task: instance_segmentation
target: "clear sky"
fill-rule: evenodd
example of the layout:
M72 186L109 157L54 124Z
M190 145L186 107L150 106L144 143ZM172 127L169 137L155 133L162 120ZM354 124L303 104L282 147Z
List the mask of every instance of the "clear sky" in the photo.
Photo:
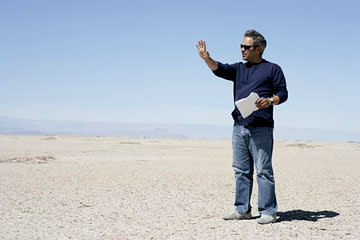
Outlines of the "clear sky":
M200 58L195 47L197 40L205 39L211 56L216 60L226 63L241 61L240 43L246 30L255 29L264 35L268 42L268 46L264 53L264 58L281 66L287 79L289 94L289 101L275 108L275 126L304 128L339 129L360 132L359 90L360 86L359 75L360 65L358 61L360 37L360 0L280 1L156 1L135 0L129 1L76 1L0 0L0 82L0 115L13 117L34 119L153 123L194 123L223 125L233 123L230 114L233 109L232 83L214 76Z

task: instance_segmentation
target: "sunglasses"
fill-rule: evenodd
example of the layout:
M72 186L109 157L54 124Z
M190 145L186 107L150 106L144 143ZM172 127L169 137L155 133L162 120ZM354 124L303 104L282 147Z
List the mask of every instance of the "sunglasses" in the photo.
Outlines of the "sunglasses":
M241 49L244 48L246 50L251 49L249 48L254 47L255 48L259 46L255 45L253 46L247 45L242 45L241 43Z

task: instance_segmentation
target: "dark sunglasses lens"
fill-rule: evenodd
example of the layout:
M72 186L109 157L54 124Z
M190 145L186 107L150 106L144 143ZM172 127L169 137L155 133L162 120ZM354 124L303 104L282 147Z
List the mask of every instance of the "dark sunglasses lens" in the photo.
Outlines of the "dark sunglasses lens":
M247 45L241 45L241 48L245 48L243 49L247 50L251 48L251 46Z

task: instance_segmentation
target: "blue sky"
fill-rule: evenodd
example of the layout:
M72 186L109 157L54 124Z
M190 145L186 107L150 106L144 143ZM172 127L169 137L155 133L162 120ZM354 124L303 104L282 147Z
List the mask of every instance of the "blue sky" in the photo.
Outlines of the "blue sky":
M276 126L299 128L342 129L360 133L359 119L358 94L360 87L359 75L360 1L228 1L72 1L6 1L0 0L0 27L1 31L0 46L0 77L1 81L0 100L0 115L13 117L46 120L70 120L110 122L215 124L224 125L233 123L230 114L233 109L232 83L215 77L199 57L195 47L197 40L205 39L211 56L216 60L229 63L241 61L240 43L246 30L255 29L264 35L268 42L264 58L281 66L287 79L290 100L275 109Z

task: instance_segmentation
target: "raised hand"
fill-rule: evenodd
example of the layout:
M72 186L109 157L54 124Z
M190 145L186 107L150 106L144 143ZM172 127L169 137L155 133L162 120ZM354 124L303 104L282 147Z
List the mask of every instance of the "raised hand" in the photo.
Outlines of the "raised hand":
M199 40L196 46L199 54L202 59L204 59L204 60L209 58L210 56L206 49L206 44L204 40Z

